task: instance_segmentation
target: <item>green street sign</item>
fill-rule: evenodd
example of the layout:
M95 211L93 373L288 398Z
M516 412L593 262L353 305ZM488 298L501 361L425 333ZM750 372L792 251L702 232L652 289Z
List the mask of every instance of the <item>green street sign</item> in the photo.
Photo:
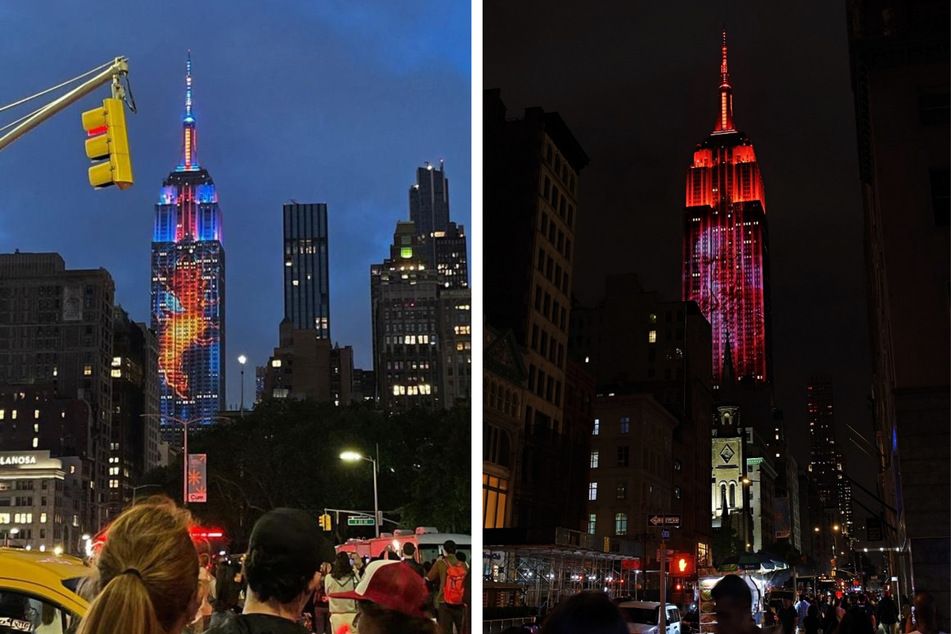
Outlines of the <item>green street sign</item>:
M347 522L349 526L371 526L375 524L373 518L363 517L348 517Z

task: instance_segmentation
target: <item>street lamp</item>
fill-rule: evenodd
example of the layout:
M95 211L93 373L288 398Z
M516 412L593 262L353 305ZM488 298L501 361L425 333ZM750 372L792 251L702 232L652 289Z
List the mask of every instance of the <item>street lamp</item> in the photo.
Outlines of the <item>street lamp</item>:
M191 423L198 422L211 418L221 418L227 420L225 417L208 416L192 418L187 421L166 415L148 414L143 414L139 416L146 418L151 417L156 417L177 423L183 425L183 506L187 507L188 501L188 427Z
M380 522L378 500L377 475L378 465L376 460L372 458L353 451L345 451L340 454L340 459L346 461L354 461L363 460L371 462L373 466L374 509L374 522L376 537L380 537ZM377 459L378 457L378 444L377 446Z
M237 359L241 367L241 389L240 410L242 417L244 414L244 377L245 365L247 361L246 355L240 354Z

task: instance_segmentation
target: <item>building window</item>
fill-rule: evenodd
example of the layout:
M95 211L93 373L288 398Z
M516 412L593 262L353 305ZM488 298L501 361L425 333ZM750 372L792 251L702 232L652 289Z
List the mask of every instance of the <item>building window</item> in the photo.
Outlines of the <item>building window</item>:
M681 471L682 469L682 463L680 459L675 459L674 462L674 470L677 471Z
M630 421L629 417L621 417L620 422L620 433L625 434L629 433Z
M595 435L599 435L599 419L595 418L597 419L594 419L594 425L592 435L597 436Z
M596 521L597 517L595 513L590 513L588 519L588 533L593 535L596 531Z
M615 513L615 531L616 535L621 536L627 535L627 513Z
M507 497L507 480L505 479L483 474L483 506L484 528L501 528L505 526L505 512Z
M625 467L629 466L629 446L619 446L617 449L617 466L621 467Z
M92 374L92 366L88 364L83 366L83 375L86 376L91 376Z
M590 482L589 487L588 500L593 501L597 500L597 482Z
M590 468L598 468L599 456L599 450L592 450L590 458Z
M681 487L677 486L679 487L674 487L674 495L675 499L681 499L682 495L682 492Z
M626 499L627 481L618 481L616 488L616 499L622 500Z
M657 339L657 331L655 330L650 330L649 332L648 339L649 343L656 343Z

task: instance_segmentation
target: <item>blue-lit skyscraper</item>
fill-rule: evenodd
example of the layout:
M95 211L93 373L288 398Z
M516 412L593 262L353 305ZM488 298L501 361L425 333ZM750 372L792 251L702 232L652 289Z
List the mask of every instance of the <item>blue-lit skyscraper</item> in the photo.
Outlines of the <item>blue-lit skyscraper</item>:
M222 218L215 186L208 172L198 164L196 123L192 109L191 61L189 52L186 69L186 93L181 163L165 178L155 210L155 220L152 250L151 324L159 343L160 408L163 438L173 445L180 445L182 422L210 425L224 405L225 366L223 362L225 345L225 256L221 241Z
M285 319L291 321L295 330L315 330L318 338L330 339L330 329L327 207L325 203L308 203L287 202L283 207L284 249L284 293Z

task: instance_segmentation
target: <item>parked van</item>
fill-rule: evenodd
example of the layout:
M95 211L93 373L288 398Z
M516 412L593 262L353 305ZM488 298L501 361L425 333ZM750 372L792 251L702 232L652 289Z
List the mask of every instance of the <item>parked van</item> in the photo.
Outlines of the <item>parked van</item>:
M618 606L628 624L630 633L647 634L659 634L660 603L652 601L627 601L619 604ZM676 605L667 603L666 608L666 634L681 634L681 621L679 609Z

